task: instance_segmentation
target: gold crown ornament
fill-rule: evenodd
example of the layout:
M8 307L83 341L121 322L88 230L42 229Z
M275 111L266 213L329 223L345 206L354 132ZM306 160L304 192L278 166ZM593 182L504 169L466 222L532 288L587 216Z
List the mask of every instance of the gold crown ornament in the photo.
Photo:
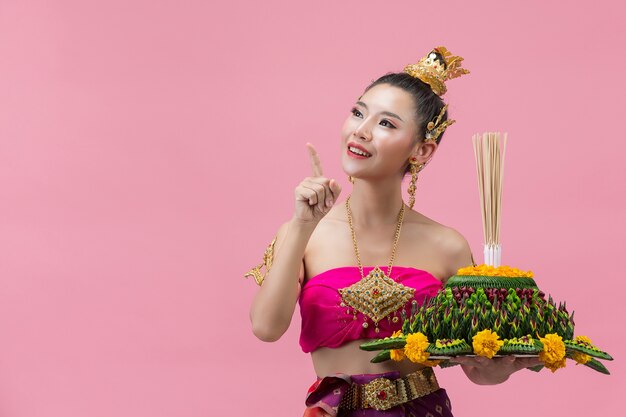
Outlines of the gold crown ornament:
M469 69L461 68L463 58L459 56L454 56L443 46L439 46L430 51L426 56L420 59L418 63L406 65L403 71L408 74L419 79L430 86L433 92L441 97L447 90L445 82L450 79L456 78L469 73ZM425 135L425 141L435 141L447 127L456 122L450 119L440 123L442 118L448 108L448 104L444 105L435 121L430 121L427 125Z
M425 136L425 140L430 140L435 141L446 128L452 124L456 122L456 120L449 119L440 124L441 119L445 113L448 107L448 103L442 107L442 108L438 116L435 121L431 121L427 124Z
M445 82L451 79L456 78L469 73L469 69L461 68L463 58L459 56L454 56L443 46L439 46L430 51L426 56L420 59L418 63L406 65L403 71L414 77L418 78L430 86L434 93L440 96L444 95L447 90Z

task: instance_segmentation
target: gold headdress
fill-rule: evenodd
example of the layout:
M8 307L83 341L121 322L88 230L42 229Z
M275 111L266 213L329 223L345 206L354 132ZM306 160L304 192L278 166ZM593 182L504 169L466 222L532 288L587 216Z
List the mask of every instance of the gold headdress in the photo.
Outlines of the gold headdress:
M405 66L404 71L410 75L417 78L430 85L433 92L439 96L444 95L447 90L445 81L462 76L470 72L466 69L461 67L463 58L459 56L453 56L444 46L439 46L430 51L425 57L421 58L417 64L410 64Z
M441 97L447 90L445 83L446 81L469 73L469 69L461 68L463 58L459 56L453 56L444 46L439 46L430 51L426 56L420 59L418 63L406 65L403 71L408 74L419 79L430 86L433 92ZM440 124L440 122L447 109L447 103L441 110L436 120L428 122L425 140L430 140L435 141L439 136L447 127L455 122L455 120L447 120Z
M425 140L430 140L435 141L439 136L447 127L456 122L455 120L449 119L440 124L441 119L445 113L448 107L447 103L441 110L438 116L435 121L431 121L427 124L425 136Z

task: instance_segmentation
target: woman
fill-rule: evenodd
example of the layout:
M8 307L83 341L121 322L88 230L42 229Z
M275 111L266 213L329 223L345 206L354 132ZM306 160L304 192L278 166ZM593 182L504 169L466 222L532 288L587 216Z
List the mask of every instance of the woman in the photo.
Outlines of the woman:
M445 81L469 72L459 67L462 58L453 56L443 47L439 47L401 73L384 75L369 86L355 104L343 125L341 133L342 168L350 177L353 187L344 204L336 204L342 188L336 181L325 177L319 157L313 146L307 143L312 165L312 175L304 179L295 189L295 212L292 219L282 225L267 250L263 264L249 272L262 285L252 304L250 315L254 334L263 341L276 341L287 331L298 301L302 316L301 348L311 354L317 378L307 394L305 416L427 416L451 416L451 404L445 390L439 387L431 367L405 360L370 363L374 353L359 349L359 345L369 339L386 337L401 328L400 311L408 312L412 303L433 295L459 268L474 264L468 243L460 233L412 209L417 174L434 156L446 127L455 122L447 118L447 108L440 96L445 93ZM495 384L503 382L515 371L541 363L537 359L508 356L500 358L457 358L468 378L476 384ZM410 205L405 205L401 192L401 181L411 172ZM383 277L389 287L386 302L372 280ZM261 276L259 267L266 266L265 277Z

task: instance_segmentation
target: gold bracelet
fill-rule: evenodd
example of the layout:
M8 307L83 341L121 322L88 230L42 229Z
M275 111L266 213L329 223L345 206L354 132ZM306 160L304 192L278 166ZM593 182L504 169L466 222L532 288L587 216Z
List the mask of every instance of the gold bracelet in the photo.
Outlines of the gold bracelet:
M265 277L269 271L273 262L273 258L274 246L277 238L277 234L266 248L263 258L263 262L258 265L254 267L244 275L244 278L248 278L249 276L253 276L257 285L261 286ZM265 272L263 273L261 272L261 268L265 265Z

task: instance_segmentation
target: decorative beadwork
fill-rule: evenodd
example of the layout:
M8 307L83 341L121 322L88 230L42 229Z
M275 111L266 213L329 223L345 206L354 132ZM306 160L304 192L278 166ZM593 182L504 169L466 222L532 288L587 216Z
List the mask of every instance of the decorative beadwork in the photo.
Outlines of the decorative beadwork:
M385 410L392 407L391 398L395 399L398 396L396 384L392 380L384 378L378 378L373 380L365 386L365 397L369 406L378 410Z
M405 206L404 201L399 212L387 275L377 266L365 277L357 245L356 233L353 225L352 214L349 203L351 195L347 197L345 204L356 256L361 277L359 281L352 285L338 290L341 298L341 305L347 305L353 308L354 320L356 320L356 311L361 312L364 316L363 328L368 329L367 317L375 323L375 332L380 333L378 322L393 313L396 320L395 312L402 308L414 295L415 289L396 282L390 277L404 216Z
M424 368L397 379L390 379L382 377L376 378L365 384L356 384L352 383L343 396L340 403L340 408L344 410L351 410L372 408L378 410L385 410L414 399L427 395L439 389L438 383L432 368Z
M379 321L402 308L406 303L414 297L415 289L401 284L388 277L377 265L366 277L348 287L343 288L338 290L342 298L342 302L370 318L374 322L377 331ZM367 322L363 322L363 327L368 328Z

